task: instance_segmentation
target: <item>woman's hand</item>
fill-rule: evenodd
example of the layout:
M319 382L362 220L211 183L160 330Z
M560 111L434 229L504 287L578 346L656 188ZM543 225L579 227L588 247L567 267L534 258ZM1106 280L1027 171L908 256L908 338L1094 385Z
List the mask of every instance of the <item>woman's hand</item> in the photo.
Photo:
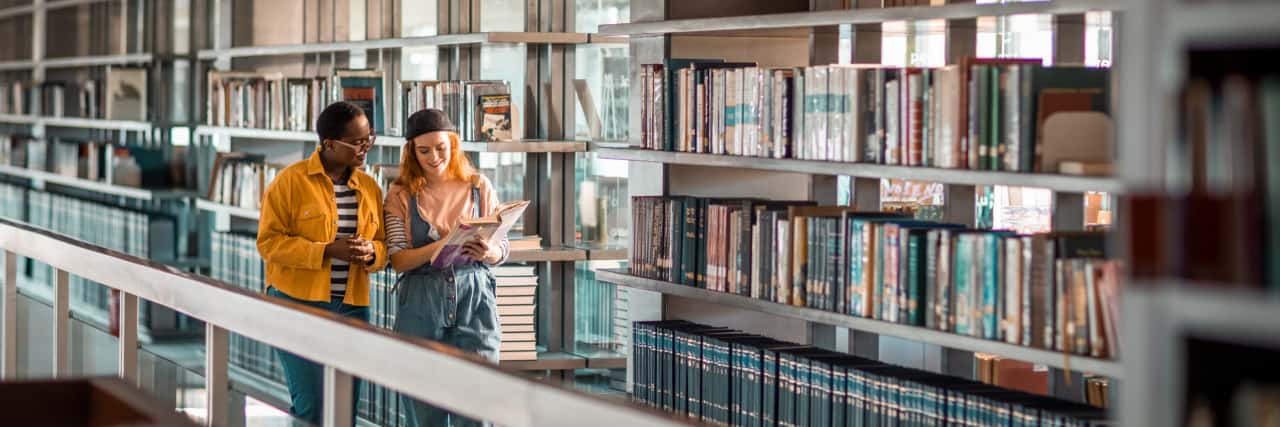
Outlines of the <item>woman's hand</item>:
M485 239L476 238L463 245L463 254L473 260L490 264L495 264L501 260L501 251L500 247L492 245Z

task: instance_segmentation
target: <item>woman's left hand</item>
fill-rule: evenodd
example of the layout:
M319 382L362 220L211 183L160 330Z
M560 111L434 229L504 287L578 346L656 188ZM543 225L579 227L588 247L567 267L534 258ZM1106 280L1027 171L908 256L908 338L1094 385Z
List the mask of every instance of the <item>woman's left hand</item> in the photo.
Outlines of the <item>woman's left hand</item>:
M499 247L490 245L488 241L484 239L474 239L463 246L463 254L469 257L473 260L490 264L496 264L501 258L501 251Z

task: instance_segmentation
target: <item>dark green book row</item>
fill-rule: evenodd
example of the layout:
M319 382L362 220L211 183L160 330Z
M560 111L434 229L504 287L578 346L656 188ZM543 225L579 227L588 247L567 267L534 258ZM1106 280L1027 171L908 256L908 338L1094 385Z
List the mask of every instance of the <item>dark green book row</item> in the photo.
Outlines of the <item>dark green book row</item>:
M921 327L1012 344L1101 357L1113 357L1117 352L1118 269L1115 261L1106 259L1106 234L1101 232L1069 232L1020 235L1012 232L968 229L960 225L923 221L890 213L860 212L848 207L814 206L808 202L786 202L743 199L676 197L633 197L634 238L630 271L632 275L784 304Z
M716 425L745 426L861 427L866 426L1048 426L1081 427L1107 425L1105 409L1004 389L979 382L886 364L881 362L777 340L730 329L674 320L633 323L633 398L651 406Z

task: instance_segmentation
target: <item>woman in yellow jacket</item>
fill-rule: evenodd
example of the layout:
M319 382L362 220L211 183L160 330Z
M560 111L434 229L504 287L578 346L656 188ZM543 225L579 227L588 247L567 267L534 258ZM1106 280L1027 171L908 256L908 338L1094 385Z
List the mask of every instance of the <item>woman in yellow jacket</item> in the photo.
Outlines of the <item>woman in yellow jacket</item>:
M296 163L279 172L264 194L260 217L257 246L266 264L266 286L270 295L367 322L369 318L369 273L386 267L387 262L381 190L374 179L360 170L367 152L376 143L367 116L357 105L339 101L327 107L316 120L319 148L307 159ZM290 414L317 425L321 422L322 380L323 370L320 365L287 352L276 350L284 369L292 401Z
M459 138L448 118L439 110L429 109L417 112L408 118L399 177L387 194L385 219L388 251L392 266L399 274L396 293L397 308L394 330L399 333L435 340L478 354L496 363L500 344L500 333L494 293L495 279L489 268L504 261L509 252L505 236L494 245L478 238L464 246L465 263L445 266L432 265L450 232L457 230L462 219L490 215L499 204L493 185L475 170L461 151ZM475 421L456 416L412 399L405 399L410 426L459 426L480 425Z

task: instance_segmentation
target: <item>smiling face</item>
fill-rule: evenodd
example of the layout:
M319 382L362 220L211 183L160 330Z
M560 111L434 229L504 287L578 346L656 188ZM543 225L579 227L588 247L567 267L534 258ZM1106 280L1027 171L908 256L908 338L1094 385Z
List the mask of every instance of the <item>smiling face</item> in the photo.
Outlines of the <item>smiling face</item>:
M451 150L449 133L444 131L436 131L417 136L413 140L413 148L419 165L428 177L434 179L445 178L451 159Z

